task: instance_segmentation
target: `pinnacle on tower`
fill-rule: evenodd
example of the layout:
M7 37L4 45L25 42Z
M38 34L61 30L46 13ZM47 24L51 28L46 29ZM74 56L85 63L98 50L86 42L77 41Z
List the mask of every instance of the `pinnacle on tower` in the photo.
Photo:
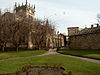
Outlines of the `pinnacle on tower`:
M27 0L26 1L26 6L28 2L27 1Z
M34 5L34 10L35 8L35 3Z
M15 1L15 7L17 7L17 3Z

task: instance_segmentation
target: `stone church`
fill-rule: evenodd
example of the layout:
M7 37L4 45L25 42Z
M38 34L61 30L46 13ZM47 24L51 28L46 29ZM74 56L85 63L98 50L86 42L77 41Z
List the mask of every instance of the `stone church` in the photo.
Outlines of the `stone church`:
M94 25L91 25L91 28L85 28L81 30L80 31L79 27L74 27L68 28L69 33L68 31L69 39L69 48L72 49L100 49L100 27L98 23L95 28Z
M20 3L18 6L16 2L15 5L14 12L16 15L17 19L19 19L24 18L24 17L29 19L30 20L34 20L35 18L35 4L33 8L33 5L30 5L30 2L29 5L27 0L26 1L26 3L24 5L23 2L21 6ZM31 35L31 31L30 31L28 39L28 48L31 49L33 48L33 44L31 38L32 38Z
M15 22L17 22L16 25L19 25L19 21L20 22L22 23L24 19L24 22L28 21L27 22L25 25L28 27L33 27L35 29L32 29L30 28L28 33L27 34L27 36L23 36L24 40L24 42L21 42L19 47L22 48L34 49L38 47L38 46L37 42L40 42L35 40L37 39L41 39L39 38L38 37L38 35L42 35L41 34L37 34L37 32L39 33L43 32L44 34L45 29L43 28L48 28L44 26L40 23L41 27L40 28L42 28L40 31L39 28L37 29L38 23L36 25L35 20L36 22L35 15L35 5L33 6L29 5L31 4L27 2L27 0L26 1L25 5L23 2L21 5L15 2L14 9L13 13L9 12L5 12L3 15L4 19L7 19L5 20L11 22L8 24ZM62 34L61 34L50 33L46 34L46 38L45 35L41 36L42 38L41 42L42 40L41 48L46 48L44 47L49 48L63 47L66 46L66 36ZM12 47L15 45L11 42L13 41L9 41L8 43L7 41L6 47ZM54 33L53 29L50 29L51 28L53 27L51 26L49 27L47 27L51 30L47 30L47 31L51 31L52 30ZM17 33L15 37L18 37L18 38L14 38L17 40L19 40L19 38L19 37L18 34ZM24 31L26 31L25 29L23 30L21 29L23 32L23 34L26 34ZM48 20L43 24L49 24L48 21ZM32 23L33 26L29 26L32 25L29 23ZM37 35L37 38L36 36L35 36L33 35ZM21 24L20 24L21 26L23 25ZM36 28L34 27L35 25L36 27ZM23 24L24 26L24 23ZM18 42L19 44L19 41Z
M26 1L25 5L23 2L21 5L16 3L15 1L15 3L13 13L9 12L8 11L3 14L4 19L11 21L10 22L14 20L22 20L24 18L30 20L28 21L33 21L35 18L35 5L33 6L34 5L29 5L31 4L27 2L27 0ZM31 49L33 45L32 42L31 37L32 39L31 34L31 30L28 37L28 48L30 48ZM7 43L8 47L12 46L9 44L8 44Z

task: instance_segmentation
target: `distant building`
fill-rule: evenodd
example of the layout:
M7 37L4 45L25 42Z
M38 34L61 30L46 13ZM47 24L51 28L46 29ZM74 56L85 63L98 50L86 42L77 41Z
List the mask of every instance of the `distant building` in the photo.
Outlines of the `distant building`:
M73 35L69 35L69 48L72 49L100 49L100 27L98 23L96 27L93 27L93 25L91 25L91 28L84 28L83 30L75 32Z
M76 27L68 27L68 36L73 35L74 33L78 33L77 32L82 30L82 28Z

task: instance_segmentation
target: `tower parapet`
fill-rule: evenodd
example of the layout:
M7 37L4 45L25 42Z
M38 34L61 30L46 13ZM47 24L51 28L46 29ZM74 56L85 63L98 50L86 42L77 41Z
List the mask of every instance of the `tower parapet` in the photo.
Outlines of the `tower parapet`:
M14 10L15 14L16 14L21 17L23 17L34 18L35 14L35 5L33 9L33 6L32 8L29 2L29 6L27 0L26 1L26 3L24 5L23 2L21 6L20 3L18 6L16 2L15 1L15 6Z

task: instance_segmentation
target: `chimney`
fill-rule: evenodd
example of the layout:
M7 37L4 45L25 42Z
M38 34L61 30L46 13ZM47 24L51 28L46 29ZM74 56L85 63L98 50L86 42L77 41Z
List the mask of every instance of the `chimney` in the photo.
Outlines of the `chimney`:
M91 25L91 28L93 28L93 25Z
M97 24L97 27L99 27L99 24Z
M28 4L27 0L26 1L26 6Z
M34 5L34 10L35 8L35 3Z
M87 28L87 26L85 24L85 28Z

